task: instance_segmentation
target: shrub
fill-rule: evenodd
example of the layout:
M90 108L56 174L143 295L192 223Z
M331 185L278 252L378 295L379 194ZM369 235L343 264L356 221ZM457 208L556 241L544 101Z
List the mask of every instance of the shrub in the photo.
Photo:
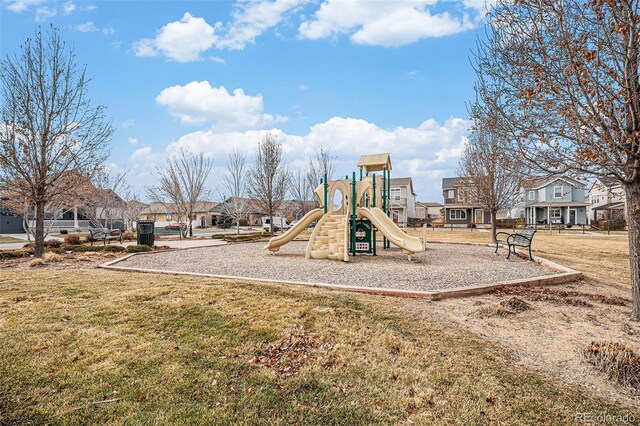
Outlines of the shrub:
M104 251L105 247L103 246L95 246L75 245L71 245L64 248L68 251L75 252L95 252Z
M44 261L49 262L59 262L63 260L62 256L59 255L59 254L51 252L49 252L44 255Z
M43 259L39 258L33 258L29 263L29 267L34 267L43 265L44 263Z
M49 248L60 248L62 245L62 241L61 241L57 239L55 239L50 240L46 240L44 243L44 247Z
M66 245L80 245L81 243L81 239L79 235L67 235L64 240Z
M586 362L593 365L596 369L606 374L608 378L621 384L630 387L640 392L640 355L636 354L633 350L623 344L612 342L593 342L583 351L583 355Z
M132 253L147 252L152 251L152 248L146 245L132 245L127 247L127 252Z
M0 260L19 258L22 258L27 257L33 254L33 250L9 250L5 251L0 251Z
M136 240L136 238L133 233L134 232L129 231L122 233L122 240L125 241L132 241Z
M91 262L92 260L91 258L85 255L80 255L82 256L77 257L77 261Z
M60 234L63 235L64 235L68 234L68 230L62 229L64 230L60 230Z
M63 248L49 248L44 251L51 253L59 254L61 255L66 253L65 249Z
M117 245L110 245L103 247L103 251L108 252L123 252L127 249L123 246Z

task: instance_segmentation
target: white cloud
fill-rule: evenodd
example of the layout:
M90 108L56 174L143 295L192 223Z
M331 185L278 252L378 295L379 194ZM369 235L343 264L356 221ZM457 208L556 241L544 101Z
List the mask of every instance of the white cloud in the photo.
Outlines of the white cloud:
M105 35L111 35L115 34L115 29L112 27L106 27L102 29L102 33Z
M134 161L137 160L146 160L152 155L153 151L151 147L144 147L138 149L134 151L130 157L130 160Z
M254 43L256 38L266 30L275 26L281 22L287 13L295 10L301 5L310 0L276 0L274 1L264 0L249 2L239 2L239 7L233 14L233 21L227 25L225 36L218 40L216 46L221 49L239 50L244 48L247 44Z
M129 137L127 141L129 145L137 145L138 143L138 139L134 137Z
M156 56L161 53L170 59L180 62L190 62L200 60L201 54L210 48L216 42L217 38L215 31L222 24L218 23L212 27L202 18L194 17L188 12L178 21L169 23L162 27L157 33L155 38L147 38L136 41L133 45L134 53L138 56Z
M195 152L202 152L213 157L222 164L230 152L237 149L250 155L254 154L256 145L267 132L274 134L283 145L290 165L304 165L307 159L313 156L316 149L321 146L329 146L338 159L337 175L349 174L356 169L357 161L360 155L381 152L391 152L393 167L392 176L401 177L412 176L420 199L437 201L441 196L440 192L441 178L455 175L458 159L464 146L465 135L472 123L461 118L451 118L442 123L432 119L426 120L417 127L410 128L400 127L385 129L365 120L353 118L334 117L324 122L313 125L305 135L293 135L276 128L267 130L225 131L210 130L193 132L185 135L169 144L166 149L167 154L176 152L180 149L185 149Z
M45 0L9 0L5 3L5 7L9 10L14 12L19 13L29 10L31 7L36 6L42 4Z
M44 22L55 16L56 16L57 13L55 9L48 7L44 6L46 7L38 7L36 10L35 21L38 22Z
M219 56L211 56L209 59L214 62L220 64L226 64L226 63L225 59Z
M63 13L64 15L68 15L72 13L77 9L75 4L71 1L70 1L63 3Z
M135 120L133 119L127 119L122 122L121 125L124 128L130 128L134 126L135 124Z
M299 27L299 33L302 38L319 39L348 33L353 42L359 44L392 47L408 44L429 37L439 37L454 34L474 28L477 24L477 19L472 19L461 10L458 16L453 16L449 11L433 13L428 9L439 0L398 1L390 2L376 2L365 0L342 1L336 0L326 0L315 13L312 20L302 22ZM463 9L467 6L451 2L449 4Z
M210 85L208 81L198 82L194 81L182 86L174 86L163 89L156 99L157 103L168 107L171 114L179 118L182 123L189 124L213 124L216 129L251 129L262 128L280 122L287 121L286 117L264 113L264 104L262 94L257 94L256 96L246 95L242 89L236 89L230 94L223 85L217 88Z
M87 22L73 26L74 30L81 32L94 32L98 31L98 29L92 21L87 21Z
M306 91L309 90L309 86L305 84L301 84L298 86L298 90L302 91Z

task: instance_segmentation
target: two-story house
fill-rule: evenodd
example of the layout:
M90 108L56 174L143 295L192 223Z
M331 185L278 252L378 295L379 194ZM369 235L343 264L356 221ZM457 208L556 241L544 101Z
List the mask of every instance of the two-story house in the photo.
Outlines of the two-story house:
M462 226L466 226L472 224L483 226L491 223L491 213L478 204L473 201L471 195L473 192L468 179L461 177L453 177L451 178L443 178L442 183L444 202L445 224L449 224Z
M512 217L523 217L528 225L541 224L587 224L587 204L585 200L585 183L567 176L549 176L524 180L521 188L516 198L516 203L513 210Z
M392 218L399 226L407 226L409 218L416 218L416 195L413 188L412 178L408 177L403 178L391 178L390 183L390 203Z
M620 181L613 177L609 177L601 176L596 179L589 190L587 200L588 201L587 214L589 222L600 220L616 220L624 222L625 211L626 207L626 198L625 191Z

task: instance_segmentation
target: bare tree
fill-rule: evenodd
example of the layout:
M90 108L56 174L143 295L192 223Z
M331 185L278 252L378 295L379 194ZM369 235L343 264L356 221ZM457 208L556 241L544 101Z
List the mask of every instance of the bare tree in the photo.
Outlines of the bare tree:
M139 196L129 188L124 193L123 197L125 201L124 212L124 216L127 229L132 230L134 229L134 224L139 218L141 214L148 206L148 205L141 201Z
M118 171L113 171L103 166L95 175L91 181L87 181L82 187L82 191L76 199L80 202L75 205L81 208L94 227L103 227L112 229L115 221L119 219L125 222L125 215L126 201L117 194L124 193L130 189L129 185L126 180L128 170Z
M504 134L500 133L495 122L495 114L478 100L469 108L474 122L474 126L469 136L468 141L459 163L460 175L465 177L465 196L468 200L481 206L491 213L492 242L496 243L497 221L497 211L511 207L515 196L520 186L523 168L519 166L519 161L510 154L509 143ZM485 86L485 93L489 92Z
M251 202L246 197L247 182L249 173L246 155L235 149L229 156L227 163L227 173L223 175L222 182L226 192L222 205L225 214L235 221L237 234L240 235L240 221L247 217L251 208Z
M499 115L499 123L511 134L517 154L543 172L614 176L621 181L626 193L633 303L632 320L640 321L640 22L639 0L602 1L556 0L521 1L499 0L490 15L487 41L481 42L477 60L482 74L501 85L501 96L488 100Z
M170 203L177 209L177 213L187 222L182 236L186 236L188 230L189 236L193 237L193 221L197 204L212 194L204 187L213 165L213 159L205 157L203 153L195 154L182 149L179 154L170 156L166 159L166 163L161 167L156 168L156 178L159 182L157 186L149 187L147 192L152 200L166 204Z
M254 167L249 171L248 190L250 197L254 199L256 203L270 218L270 232L273 236L273 218L274 214L281 206L287 192L290 176L285 163L285 159L282 146L274 135L267 133L258 144Z
M71 172L90 178L109 155L109 143L114 129L105 117L105 106L92 107L87 92L89 81L84 68L78 66L73 48L67 47L60 37L58 30L52 27L44 37L39 30L33 39L27 39L21 47L19 54L8 54L2 59L0 78L2 84L0 117L0 185L4 190L28 197L30 203L35 209L35 256L42 256L44 249L46 207L71 189L66 180Z
M320 183L326 174L328 180L331 180L336 170L336 157L331 155L329 148L321 146L316 150L315 159L311 159L308 164L307 177L308 184L313 192Z
M308 176L308 174L303 170L298 168L291 173L291 194L297 206L297 214L304 216L309 211L312 204L313 191L315 188L310 185L311 181Z

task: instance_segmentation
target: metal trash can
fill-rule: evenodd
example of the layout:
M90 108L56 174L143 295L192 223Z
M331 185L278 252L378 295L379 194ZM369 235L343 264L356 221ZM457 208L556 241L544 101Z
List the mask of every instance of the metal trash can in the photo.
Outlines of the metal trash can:
M137 223L137 245L146 245L150 247L154 246L154 220L138 220Z

